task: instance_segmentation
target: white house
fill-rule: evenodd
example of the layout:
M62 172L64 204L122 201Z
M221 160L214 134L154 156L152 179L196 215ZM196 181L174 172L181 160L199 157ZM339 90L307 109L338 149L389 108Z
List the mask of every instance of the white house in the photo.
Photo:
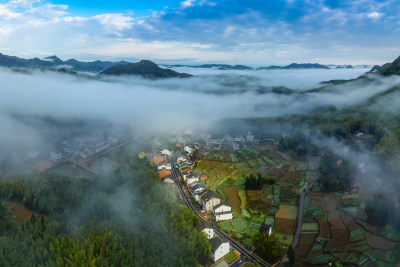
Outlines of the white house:
M164 183L169 184L174 184L174 181L170 176L166 176L163 181Z
M219 260L221 258L228 254L230 250L230 246L229 241L222 237L217 237L210 239L210 241L212 249L212 253L211 257L214 261L215 262Z
M198 230L202 230L207 236L209 240L210 239L214 237L215 235L214 229L210 224L206 222L201 222L203 223L199 223L196 227Z
M158 167L159 172L161 170L171 170L171 164L167 163L169 164L163 164L159 166Z
M50 152L50 157L51 161L56 162L58 162L62 160L63 159L63 155L60 153Z
M165 155L169 157L172 155L172 152L167 149L163 149L161 152L161 154Z
M185 151L190 154L192 154L192 148L188 146L185 146L184 148L184 152Z
M217 221L231 220L233 218L232 207L230 204L224 203L220 203L220 204L215 206L214 208L214 212L216 220Z
M200 196L201 203L203 207L206 211L210 211L216 206L221 203L221 199L219 197L215 192L208 190L206 191L204 191Z
M192 174L184 175L184 179L188 185L192 184L199 181L199 176L196 174L190 173Z
M189 187L190 191L193 193L200 193L206 190L206 187L200 182L195 184L194 184Z
M179 164L182 162L187 160L188 159L183 156L179 156L176 161L177 161L178 165Z

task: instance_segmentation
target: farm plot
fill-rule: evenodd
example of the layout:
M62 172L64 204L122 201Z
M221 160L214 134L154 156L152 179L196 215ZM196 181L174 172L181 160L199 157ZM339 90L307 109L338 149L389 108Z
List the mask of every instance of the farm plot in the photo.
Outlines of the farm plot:
M230 232L234 231L234 229L229 221L225 221L218 223L218 225L223 231L227 233L232 233Z
M250 210L254 210L261 211L265 212L267 210L268 206L267 201L263 195L262 190L247 190L247 205Z
M285 233L292 234L295 232L296 226L297 212L297 208L296 206L284 205L281 204L279 207L279 211L275 214L275 221L276 223L275 230L279 232Z
M302 223L301 229L301 233L307 234L308 233L314 233L312 234L318 233L319 227L318 223Z
M280 240L284 245L291 245L293 241L294 236L291 234L283 233L279 232L275 232L275 233Z
M236 233L240 233L244 231L248 226L246 222L246 221L239 217L240 218L233 218L231 222Z
M301 233L299 238L299 242L297 247L296 248L296 261L302 260L306 258L314 243L315 239L317 236L317 234L305 234Z
M249 165L253 168L255 168L259 166L258 163L259 162L255 159L251 159L253 160L248 160Z
M240 200L240 208L241 210L246 209L247 203L246 191L244 190L238 190L238 196Z
M270 165L275 165L276 163L272 160L266 156L262 156L261 158L267 163Z
M240 161L236 155L235 154L231 154L231 161L235 163Z
M378 248L388 250L392 250L396 248L397 243L388 240L382 237L369 232L365 232L365 235L367 242L371 248Z
M241 209L241 201L238 195L238 190L237 186L231 185L233 186L226 187L221 189L221 190L226 197L227 198L227 202L232 205L232 208L237 211L240 211Z

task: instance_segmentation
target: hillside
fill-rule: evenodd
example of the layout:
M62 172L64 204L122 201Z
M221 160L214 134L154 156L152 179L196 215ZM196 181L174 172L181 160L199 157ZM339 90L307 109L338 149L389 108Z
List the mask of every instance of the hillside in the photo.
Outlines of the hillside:
M0 53L0 66L9 67L17 67L21 68L26 67L24 68L35 67L44 68L53 66L56 64L51 61L42 60L38 58L29 59L17 58L19 57L5 55Z
M378 73L385 76L394 74L399 75L400 73L400 55L399 57L392 62L393 63L388 63L384 65L379 69Z
M164 78L183 78L192 77L189 74L176 72L172 70L168 69L163 69L153 62L148 60L141 60L140 62L123 65L117 65L109 68L100 74L107 75L118 75L116 76L125 75L132 75L141 76L145 78L155 79Z
M36 58L30 59L19 58L19 57L5 55L0 53L0 66L12 68L56 68L67 65L72 67L71 71L77 71L100 72L114 66L119 65L123 65L130 63L126 61L113 62L109 61L101 61L99 60L91 62L84 62L73 59L71 59L64 61L54 55L52 56L46 57L43 59Z

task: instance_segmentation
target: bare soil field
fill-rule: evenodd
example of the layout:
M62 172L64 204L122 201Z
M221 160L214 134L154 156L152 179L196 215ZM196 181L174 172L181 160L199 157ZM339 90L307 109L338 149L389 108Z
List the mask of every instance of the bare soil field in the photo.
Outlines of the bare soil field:
M265 197L264 198L262 190L247 190L247 199L248 201L257 200L263 200Z
M276 218L275 223L276 225L275 230L278 232L286 233L290 234L294 234L296 229L296 220L292 220L279 218Z
M8 213L12 213L16 218L14 222L16 225L20 226L26 221L24 220L30 219L33 213L33 212L25 208L23 204L18 202L12 202L9 206L7 211L7 215Z
M387 250L393 250L396 246L398 243L384 239L383 237L373 234L369 232L365 232L365 236L368 244L371 248L375 248Z
M296 248L296 261L298 261L300 259L306 259L309 252L312 247L316 237L319 235L317 234L300 234L298 246Z
M339 202L339 199L334 197L334 194L323 194L320 203L320 209L328 214L328 221L331 227L331 241L327 243L326 248L327 251L338 251L342 249L348 242L349 238L349 233L345 225L341 220L341 216L342 211L338 210L337 206Z
M238 196L238 190L237 186L233 186L233 185L226 188L222 188L221 190L225 195L227 198L227 202L232 205L232 208L237 211L240 211L240 200Z
M247 204L248 208L252 210L256 210L265 212L267 210L268 206L268 202L263 193L263 190L247 190Z

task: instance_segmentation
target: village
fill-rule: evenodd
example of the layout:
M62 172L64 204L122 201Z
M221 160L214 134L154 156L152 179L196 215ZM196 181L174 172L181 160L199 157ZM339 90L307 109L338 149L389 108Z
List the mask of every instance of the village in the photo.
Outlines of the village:
M160 180L166 184L172 190L179 191L177 187L181 187L184 194L194 208L201 219L201 223L196 227L205 232L210 241L212 248L212 254L211 258L215 262L215 266L241 266L249 259L244 255L242 256L240 252L232 246L228 239L216 232L215 228L221 229L218 223L231 221L234 217L234 211L231 204L222 197L205 185L209 175L205 172L197 172L195 165L194 155L207 155L212 151L219 151L223 145L228 145L227 141L234 151L243 146L251 146L255 144L260 144L261 140L255 140L253 135L250 131L245 137L238 137L234 139L208 139L202 142L198 140L188 145L175 144L177 148L174 152L164 148L160 152L152 154L143 152L139 153L139 158L144 159L148 159L150 165L155 166ZM263 223L260 227L259 231L271 234L273 225ZM241 249L251 249L246 247ZM270 139L265 141L272 141Z
M150 165L156 168L159 178L169 188L178 194L180 188L202 223L198 227L203 228L212 245L213 260L217 266L228 266L239 259L245 261L242 253L232 246L232 240L239 245L250 254L254 255L251 238L255 232L273 234L278 236L285 250L291 246L296 250L296 258L303 258L302 266L330 264L337 262L349 263L355 266L390 266L397 256L396 249L399 245L397 234L388 230L375 228L367 223L364 210L362 184L356 183L351 185L351 191L327 193L322 191L321 184L317 182L319 175L320 154L302 161L277 149L279 143L273 139L257 138L251 131L241 136L214 139L192 140L184 144L176 143L174 149L163 149L156 153L140 153L138 158L147 159ZM246 188L246 180L252 176L264 178L264 184L258 188ZM287 261L284 255L279 263ZM216 230L222 231L224 236L218 234ZM355 135L355 140L361 140L359 136ZM339 165L343 162L339 160L335 163Z

